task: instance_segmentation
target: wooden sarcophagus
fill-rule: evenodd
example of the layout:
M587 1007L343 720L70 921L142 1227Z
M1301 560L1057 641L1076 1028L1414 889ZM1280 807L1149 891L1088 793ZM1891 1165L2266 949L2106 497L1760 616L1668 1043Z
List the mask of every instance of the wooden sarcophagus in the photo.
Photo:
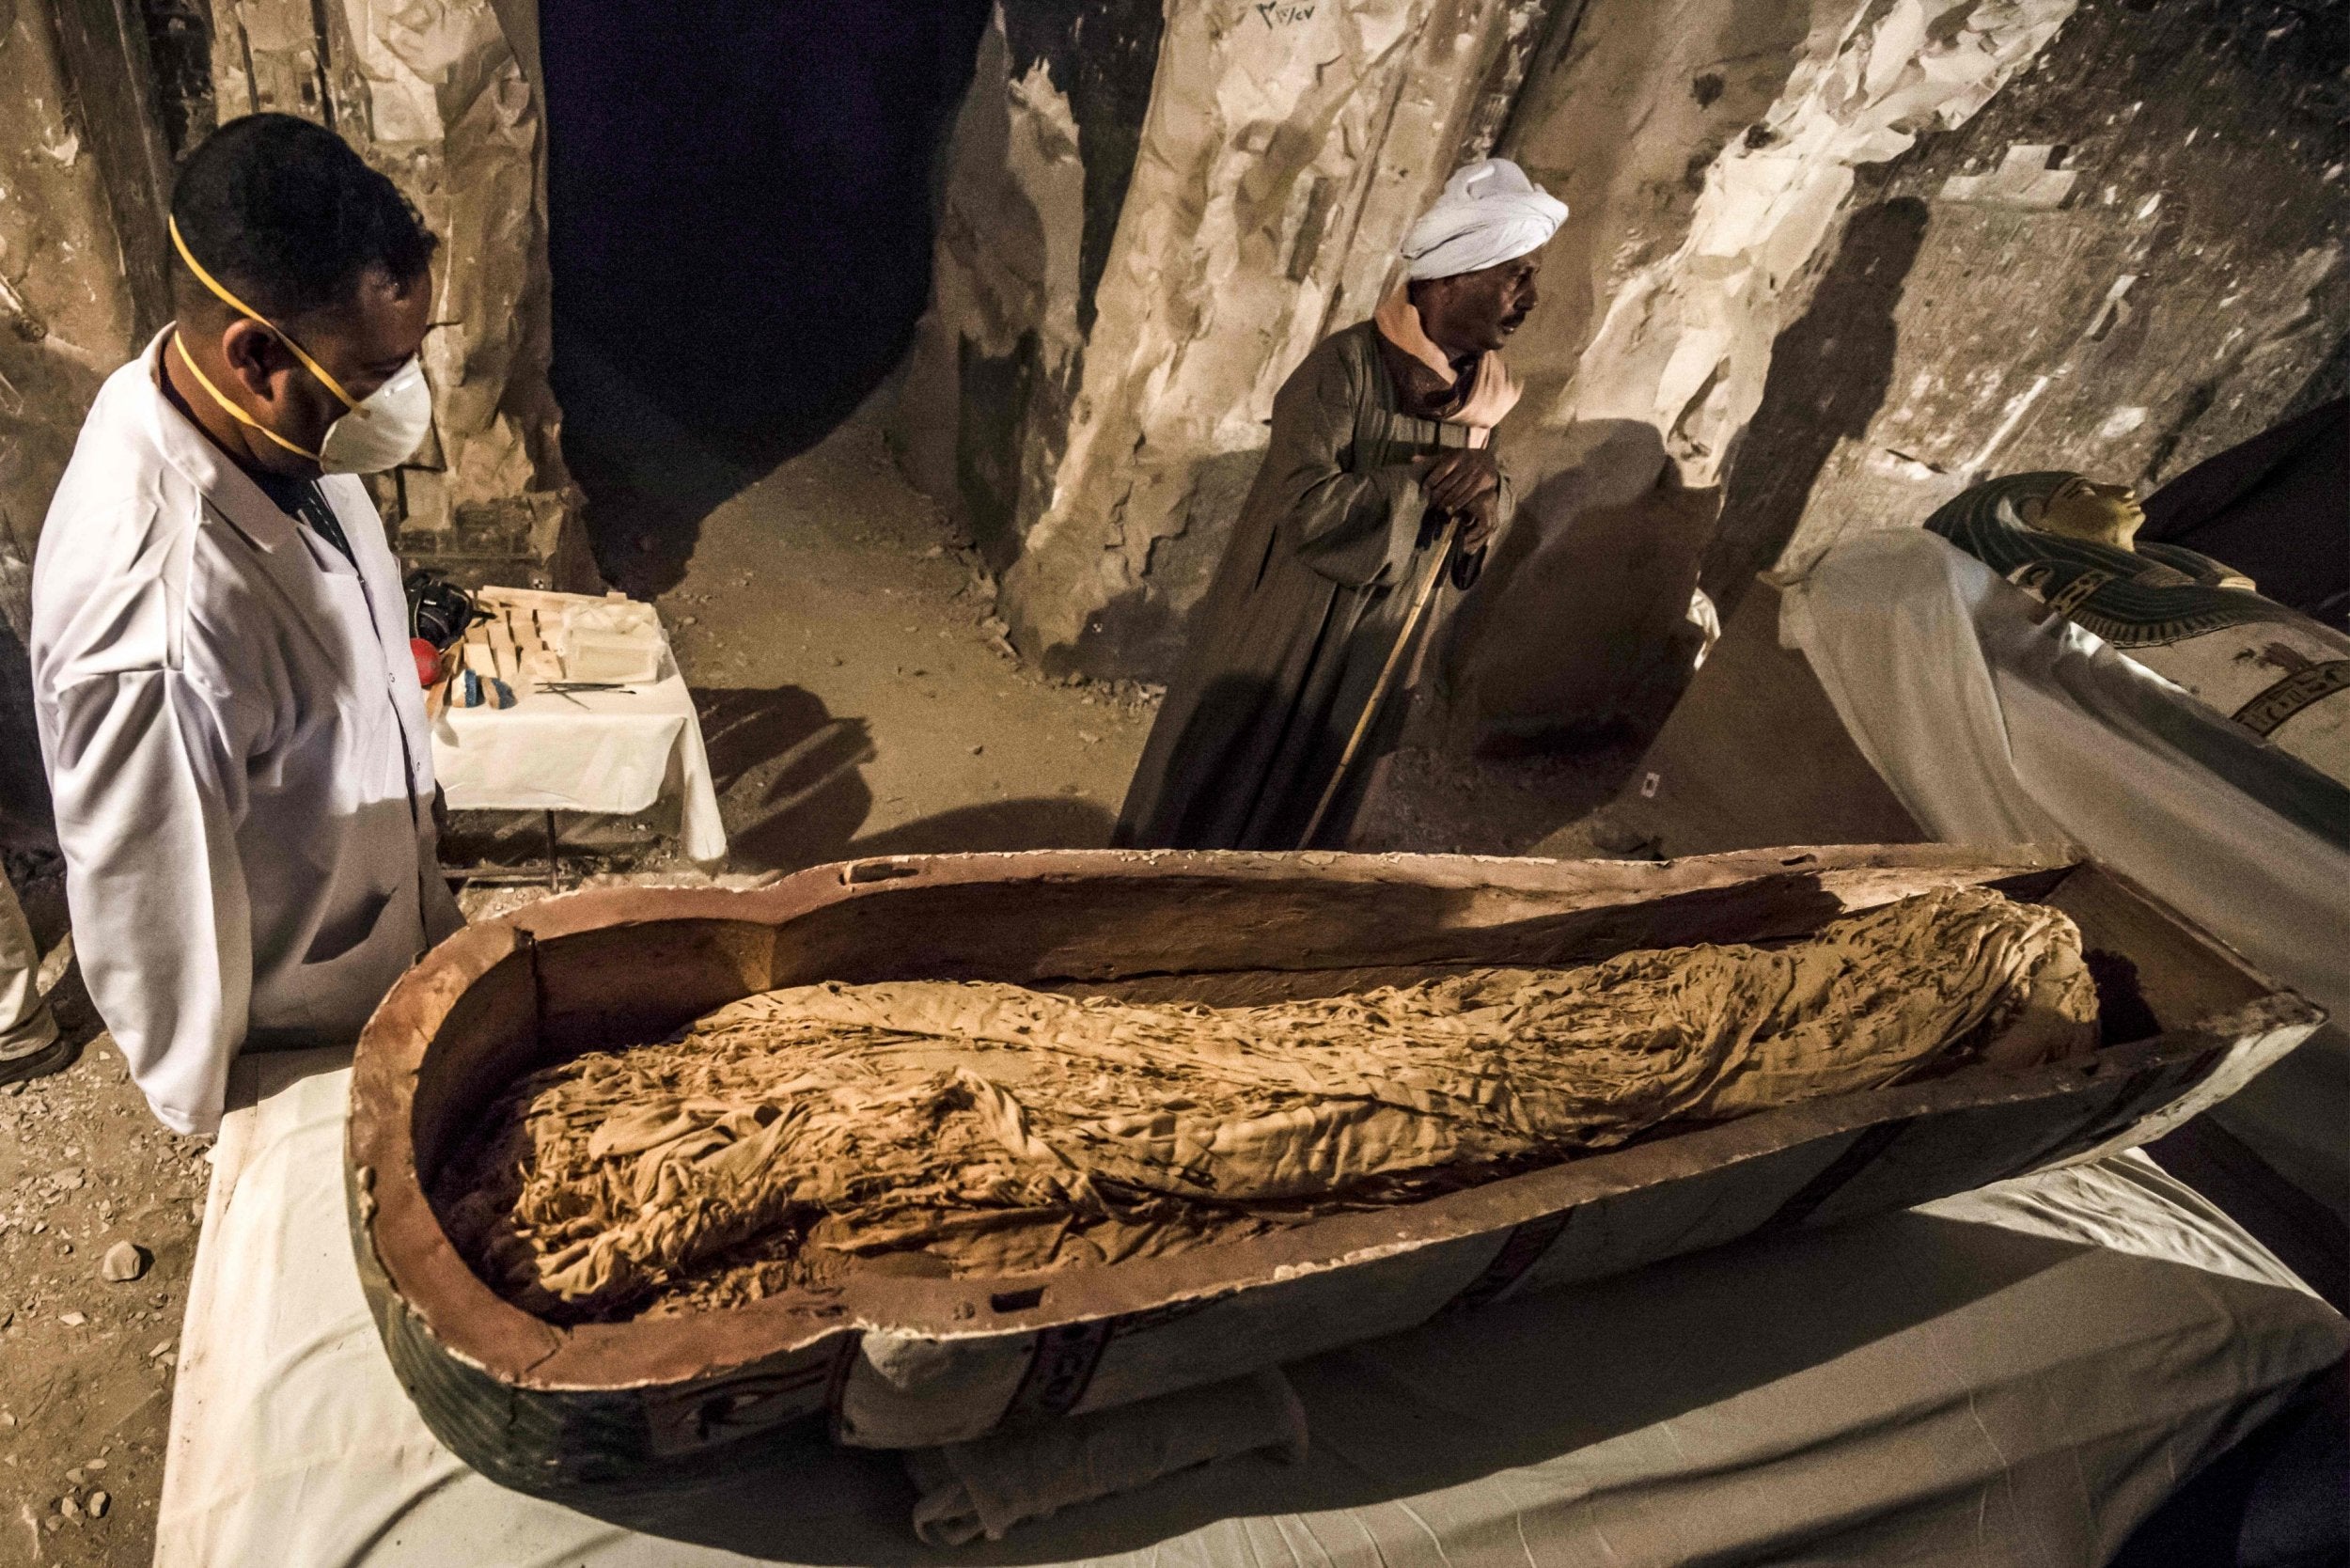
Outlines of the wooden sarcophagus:
M1235 1376L1528 1291L1586 1280L1751 1234L1904 1207L2149 1139L2228 1094L2306 1036L2322 1016L2120 878L2060 855L1916 847L1759 851L1655 864L1413 856L1078 852L902 857L818 868L756 892L612 888L556 900L459 933L401 980L367 1027L354 1064L346 1172L359 1271L393 1366L436 1435L494 1481L575 1502L682 1487L755 1466L789 1424L825 1420L838 1441L885 1449L953 1441ZM822 1293L787 1290L733 1305L619 1321L560 1322L512 1304L469 1265L434 1202L435 1182L486 1105L524 1075L593 1053L640 1048L741 997L816 981L994 980L1076 995L1120 987L1215 1008L1239 996L1335 996L1397 969L1579 965L1642 949L1800 941L1830 922L1936 889L1982 886L2064 912L2078 926L2102 1034L2087 1053L2029 1068L1989 1063L1679 1129L1408 1203L1331 1215L1247 1239L1090 1266L983 1276L870 1270Z

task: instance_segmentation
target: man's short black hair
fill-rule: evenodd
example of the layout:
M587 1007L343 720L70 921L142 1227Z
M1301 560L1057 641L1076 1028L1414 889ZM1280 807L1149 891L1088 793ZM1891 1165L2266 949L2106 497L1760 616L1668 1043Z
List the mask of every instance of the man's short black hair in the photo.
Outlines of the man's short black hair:
M188 250L208 272L254 308L280 322L349 302L368 271L380 269L404 284L424 274L438 243L391 180L368 165L340 137L312 122L283 114L256 114L226 122L189 155L174 186L171 212ZM175 297L182 309L212 297L175 256L172 262Z

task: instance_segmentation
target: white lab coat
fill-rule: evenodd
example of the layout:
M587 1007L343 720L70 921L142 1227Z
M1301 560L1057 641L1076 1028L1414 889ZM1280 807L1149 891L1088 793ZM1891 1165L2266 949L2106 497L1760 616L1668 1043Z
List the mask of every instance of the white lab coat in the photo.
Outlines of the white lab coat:
M436 869L431 745L408 635L400 571L363 483L347 476L322 481L361 568L284 513L160 392L155 376L167 332L102 385L46 518L34 571L31 652L39 723L64 853L77 952L90 994L158 1118L179 1132L210 1132L218 1124L229 1058L242 1047L351 1041L399 974L462 920Z

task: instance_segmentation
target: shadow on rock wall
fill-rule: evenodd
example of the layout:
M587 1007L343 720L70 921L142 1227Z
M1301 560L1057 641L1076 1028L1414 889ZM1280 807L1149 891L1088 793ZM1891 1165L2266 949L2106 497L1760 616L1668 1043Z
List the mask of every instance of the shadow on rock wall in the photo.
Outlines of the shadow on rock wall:
M1063 660L1048 654L1044 667L1056 674L1066 672L1058 666L1134 669L1148 681L1170 681L1194 637L1200 606L1210 589L1265 455L1265 447L1213 454L1198 463L1184 509L1184 527L1153 542L1142 586L1110 602L1088 619L1075 654Z
M1761 405L1731 458L1719 526L1704 555L1700 582L1726 621L1760 572L1772 567L1796 530L1816 480L1841 440L1863 438L1890 388L1897 344L1896 309L1926 233L1929 210L1919 198L1904 197L1857 210L1850 219L1835 259L1822 276L1808 311L1776 337Z
M1485 584L1463 607L1449 632L1445 724L1453 745L1473 744L1487 753L1590 748L1602 740L1653 735L1685 690L1703 639L1688 618L1691 591L1701 585L1726 620L1759 572L1772 565L1795 530L1816 478L1841 441L1861 437L1888 392L1896 345L1895 310L1926 230L1926 204L1904 197L1856 212L1804 316L1778 336L1762 406L1733 455L1724 490L1683 490L1655 429L1637 420L1581 425L1513 445L1512 466L1547 476L1521 498L1518 521L1499 548Z
M1718 512L1719 492L1684 490L1654 427L1637 420L1591 421L1513 446L1510 461L1516 470L1548 475L1520 498L1517 514L1478 588L1465 602L1449 630L1445 662L1449 698L1445 723L1453 744L1508 752L1579 745L1651 717L1659 721L1684 681L1697 643L1683 634L1700 560Z

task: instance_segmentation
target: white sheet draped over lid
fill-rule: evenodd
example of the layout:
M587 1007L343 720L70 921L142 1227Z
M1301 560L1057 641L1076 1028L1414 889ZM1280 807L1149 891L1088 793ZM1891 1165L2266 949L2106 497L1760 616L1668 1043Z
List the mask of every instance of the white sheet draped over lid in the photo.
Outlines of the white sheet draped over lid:
M2069 841L2148 888L2155 897L2331 1012L2334 1022L2213 1113L2286 1176L2350 1218L2350 792L2277 747L2265 745L2095 635L2056 615L1950 542L1919 528L1867 533L1835 546L1783 594L1782 636L1804 652L1856 745L1919 823L1942 840L1982 846Z

